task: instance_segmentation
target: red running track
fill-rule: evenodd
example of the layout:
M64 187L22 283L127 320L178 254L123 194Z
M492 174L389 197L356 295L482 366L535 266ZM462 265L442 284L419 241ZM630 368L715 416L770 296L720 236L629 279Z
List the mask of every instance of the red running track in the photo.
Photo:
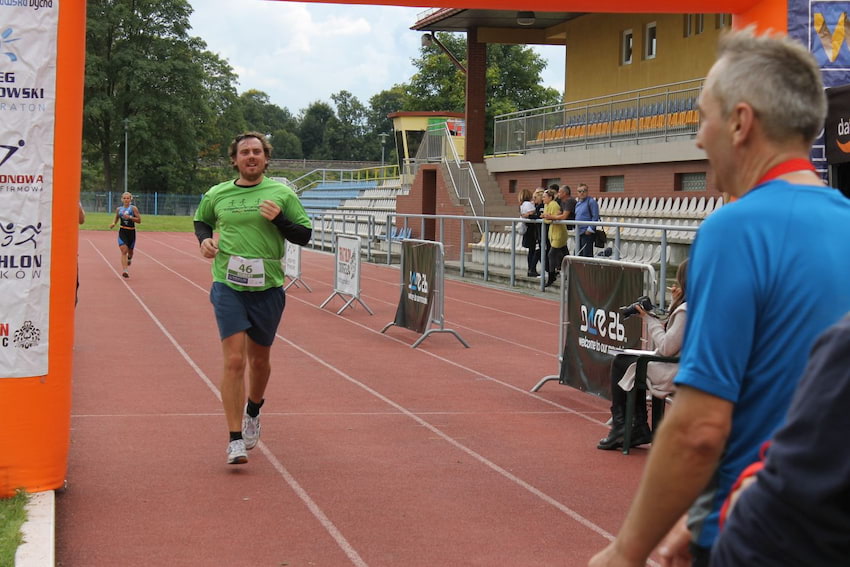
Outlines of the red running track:
M455 279L445 281L446 327L457 330L472 347L466 350L450 333L433 334L414 350L417 333L398 327L379 333L394 317L400 291L399 268L362 263L361 298L376 314L370 315L358 304L337 316L341 298L319 307L332 293L333 255L305 249L302 256L303 279L312 289L289 287L285 314L272 355L272 375L263 412L263 436L246 466L225 465L226 429L218 393L221 359L217 331L208 297L210 262L200 257L193 234L141 233L129 280L122 279L115 233L82 231L80 245L80 295L77 310L71 442L67 489L57 497L56 556L60 566L458 566L581 566L617 532L637 484L647 452L635 449L630 456L595 450L595 443L605 434L608 402L552 382L537 393L528 392L542 377L557 372L558 303L554 297L538 297Z

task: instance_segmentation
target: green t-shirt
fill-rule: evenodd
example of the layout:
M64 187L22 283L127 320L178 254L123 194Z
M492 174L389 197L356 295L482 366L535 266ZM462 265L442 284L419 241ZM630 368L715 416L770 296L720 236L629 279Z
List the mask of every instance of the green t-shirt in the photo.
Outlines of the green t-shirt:
M265 200L275 201L287 219L294 223L310 228L311 223L297 195L289 187L265 177L259 184L251 187L240 187L232 180L214 186L206 192L196 212L194 220L206 223L219 233L219 251L213 260L212 269L213 281L221 282L239 291L258 291L283 285L284 279L282 260L285 254L284 239L275 225L260 214L258 205ZM264 282L258 286L241 285L228 280L228 266L245 265L237 261L230 262L233 256L249 259L262 259Z

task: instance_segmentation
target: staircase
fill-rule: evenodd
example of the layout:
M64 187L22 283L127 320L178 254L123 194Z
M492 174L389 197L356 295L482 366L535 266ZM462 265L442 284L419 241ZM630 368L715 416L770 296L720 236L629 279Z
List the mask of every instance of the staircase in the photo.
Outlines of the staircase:
M485 200L485 209L484 214L489 217L519 217L519 204L515 202L510 203L506 202L502 193L494 176L490 174L485 163L474 163L472 166ZM501 222L498 226L501 227L505 224Z

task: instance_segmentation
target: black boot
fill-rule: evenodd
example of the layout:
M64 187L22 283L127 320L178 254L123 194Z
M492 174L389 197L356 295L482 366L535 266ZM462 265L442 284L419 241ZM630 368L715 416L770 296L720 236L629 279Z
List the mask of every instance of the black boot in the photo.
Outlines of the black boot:
M652 432L648 425L647 402L642 391L638 391L635 397L635 416L632 428L630 442L630 447L634 447L652 442L653 438Z
M612 426L607 436L599 441L596 449L605 450L613 450L622 447L625 428L625 409L623 405L615 403L611 406L612 418Z

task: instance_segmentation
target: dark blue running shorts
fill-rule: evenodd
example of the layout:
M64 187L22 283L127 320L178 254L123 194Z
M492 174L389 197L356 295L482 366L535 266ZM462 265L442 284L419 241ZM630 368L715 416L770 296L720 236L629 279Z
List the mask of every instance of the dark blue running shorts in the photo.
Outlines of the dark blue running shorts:
M120 227L118 234L118 245L121 246L126 245L130 249L134 249L136 238L136 234L135 230L128 230Z
M256 343L262 346L272 346L285 306L285 294L282 287L275 287L260 291L237 291L220 282L213 282L210 292L210 300L213 305L220 336L222 340L236 333L243 331Z

